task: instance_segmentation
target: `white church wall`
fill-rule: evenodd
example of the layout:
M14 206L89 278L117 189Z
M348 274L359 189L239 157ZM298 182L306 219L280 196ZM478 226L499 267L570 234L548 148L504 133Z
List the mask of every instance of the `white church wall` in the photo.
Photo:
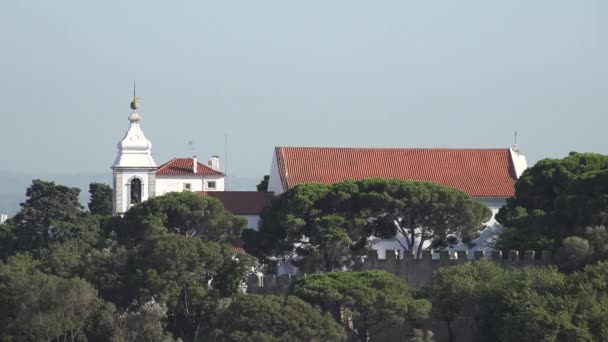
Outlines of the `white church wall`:
M268 192L274 192L276 196L284 192L279 172L277 159L276 156L276 151L273 156L269 177Z
M487 226L497 224L495 217L498 212L502 206L506 205L506 198L473 198L473 200L477 201L486 206L492 211L492 217L484 224Z
M171 192L176 192L187 191L185 187L186 184L190 184L192 192L201 191L224 191L225 187L224 177L216 177L212 176L204 177L174 176L166 177L168 176L156 175L156 195L159 196ZM210 188L208 184L211 180L216 183L214 188Z

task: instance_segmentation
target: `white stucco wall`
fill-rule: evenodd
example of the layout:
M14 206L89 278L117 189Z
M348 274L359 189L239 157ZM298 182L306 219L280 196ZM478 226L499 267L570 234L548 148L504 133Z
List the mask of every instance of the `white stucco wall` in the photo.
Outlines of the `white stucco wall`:
M487 206L492 212L492 217L484 225L487 227L481 231L478 239L474 240L475 245L472 249L466 245L461 243L450 249L452 250L469 250L469 257L472 257L475 250L491 250L497 237L501 230L501 226L496 222L495 217L499 210L506 202L506 198L472 198L475 200ZM402 256L405 249L394 239L378 239L372 246L372 248L378 251L379 258L385 258L385 254L386 250L399 250ZM397 238L403 245L407 245L403 236L400 233ZM425 247L429 246L431 241L427 241L424 246ZM416 243L416 247L419 243L419 242Z
M167 176L157 175L156 180L156 185L155 190L157 197L170 192L179 192L184 191L184 184L189 183L191 184L191 191L224 191L225 187L225 181L223 176L210 176L202 177L180 176ZM207 187L207 181L216 181L216 188L212 189Z
M273 192L278 195L284 192L279 172L277 159L275 151L272 158L271 169L269 175L269 180L268 191Z
M260 219L259 215L237 215L244 218L247 220L247 228L252 229L256 231L258 231L258 224L260 220Z
M527 165L527 161L526 157L522 154L520 152L518 146L514 146L514 147L509 149L511 158L517 178L519 178L524 171L528 167Z

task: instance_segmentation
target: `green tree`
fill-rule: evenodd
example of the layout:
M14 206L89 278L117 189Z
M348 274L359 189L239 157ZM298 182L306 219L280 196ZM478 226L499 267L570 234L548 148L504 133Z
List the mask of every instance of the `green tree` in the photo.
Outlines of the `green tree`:
M16 228L12 225L8 223L4 224L0 224L0 260L6 260L6 258L12 255L16 252L18 244Z
M74 239L75 240L68 240L64 242L51 244L48 249L43 250L40 254L41 268L45 273L56 275L64 278L81 277L83 273L83 258L92 248Z
M499 212L496 217L499 222L508 228L501 236L498 247L506 249L535 250L558 248L564 238L575 235L581 236L587 226L608 224L608 156L598 154L574 152L562 159L544 159L525 171L515 184L515 194Z
M419 258L426 242L431 241L431 247L444 245L450 237L458 237L467 242L476 237L477 231L483 223L491 218L491 211L480 203L473 200L462 191L430 182L416 182L393 180L370 179L359 182L359 190L363 207L369 207L373 209L376 234L385 237L396 237L398 233L405 238L406 242L404 248L410 251L414 251Z
M404 249L415 251L419 257L426 241L432 241L434 246L444 244L451 237L472 238L482 223L491 217L491 211L481 204L472 200L461 191L430 183L380 179L369 179L358 181L349 180L331 185L313 184L300 185L274 198L271 205L262 212L260 232L246 231L243 235L248 252L259 257L295 255L294 261L306 271L336 271L352 268L358 258L367 252L372 236L387 238L406 237Z
M99 183L91 183L89 186L90 200L88 204L89 211L93 214L105 216L112 214L112 203L113 191L111 187L105 184Z
M100 301L94 288L87 282L78 278L65 279L39 272L36 268L36 262L28 254L20 255L9 258L7 265L0 266L0 324L3 328L1 333L4 340L33 341L49 341L86 340L86 327L91 324L91 319L99 309Z
M568 295L576 304L572 318L572 322L578 327L572 330L579 332L582 335L587 333L593 337L588 340L604 341L608 339L608 284L605 279L608 279L608 262L603 261L593 265L586 266L582 271L571 274L568 278L569 287L571 290Z
M121 308L128 307L136 296L136 290L131 283L133 275L135 271L135 259L139 248L128 249L124 246L118 244L112 240L108 245L91 251L83 258L83 277L94 285L98 290L100 295L103 299L111 302Z
M382 271L368 271L364 272L340 272L317 274L299 278L291 288L290 293L314 305L318 305L324 312L329 312L345 329L352 337L360 341L368 341L370 337L379 333L389 327L403 323L408 320L426 318L431 308L430 303L424 299L415 299L407 285L404 281L393 275Z
M576 236L572 236L563 240L562 245L557 251L556 260L561 270L572 271L581 268L581 266L589 262L592 254L591 248L588 241L586 239Z
M100 234L100 226L98 221L82 210L79 200L80 189L70 188L39 180L34 180L26 192L27 200L21 204L21 210L9 221L15 228L15 236L16 251L37 251L49 247L51 243L62 242L75 239L91 246L97 242Z
M226 309L222 310L217 319L217 323L211 335L211 341L257 342L306 341L345 341L346 335L343 329L327 314L323 314L317 309L296 297L290 296L284 298L273 296L242 295L235 298Z
M560 270L568 272L580 270L586 265L595 263L599 261L608 260L608 231L605 226L593 226L586 228L582 236L571 236L563 240L560 248L558 248L556 255L556 261Z
M209 323L220 297L234 295L239 287L234 285L242 283L250 270L251 261L245 254L235 257L231 247L179 235L167 235L156 239L149 240L142 246L136 257L136 270L130 285L136 289L136 303L144 303L154 300L167 306L168 312L169 329L178 337L188 340L198 340L209 327Z
M502 297L503 319L500 333L502 341L586 341L591 340L589 335L582 326L577 326L575 316L578 300L570 294L566 276L555 269L538 269L527 268L516 270L508 274L507 285Z
M170 333L166 332L163 321L166 319L166 313L167 309L164 305L156 303L146 303L134 311L128 311L114 316L112 323L111 336L113 342L170 342L174 341Z
M494 304L504 287L504 272L501 268L486 260L471 262L452 267L441 268L434 273L430 281L421 292L432 302L432 316L445 322L448 333L448 341L455 341L454 320L459 317L467 317L474 320L479 316L485 316L487 322L491 320L491 310L495 309Z
M189 192L175 192L150 199L130 209L125 215L123 224L119 231L119 235L134 242L140 241L145 238L162 235L168 232L191 237L197 237L207 241L223 242L239 237L246 224L246 219L233 215L225 209L220 201L209 196L202 196Z
M259 232L252 230L245 230L242 237L245 242L245 250L263 260L268 257L289 255L295 253L298 258L292 261L300 266L307 263L311 266L310 271L318 269L331 271L336 262L332 261L326 265L316 265L306 262L311 259L318 259L325 251L319 248L319 239L310 239L312 235L319 236L319 230L325 230L326 235L330 234L325 227L320 227L319 223L325 213L323 208L320 204L330 190L330 186L318 184L304 184L294 188L287 192L273 198L271 206L264 209L260 215L262 224ZM344 236L344 228L340 226L334 226L333 236Z
M265 175L262 179L257 185L256 187L258 192L264 192L268 191L269 179L269 175Z

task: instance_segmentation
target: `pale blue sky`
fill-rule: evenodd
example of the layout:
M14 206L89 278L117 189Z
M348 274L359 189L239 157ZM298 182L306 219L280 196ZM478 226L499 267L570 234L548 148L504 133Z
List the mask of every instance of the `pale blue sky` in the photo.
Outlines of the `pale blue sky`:
M127 130L133 78L137 80L144 131L152 143L157 164L190 153L186 142L193 139L200 159L224 151L224 133L229 135L229 174L255 178L269 172L273 146L506 147L513 143L513 131L518 129L520 146L531 162L547 157L561 157L573 150L608 153L608 6L605 1L540 0L368 1L261 1L7 1L0 1L0 171L53 172L108 172L116 154L116 144Z

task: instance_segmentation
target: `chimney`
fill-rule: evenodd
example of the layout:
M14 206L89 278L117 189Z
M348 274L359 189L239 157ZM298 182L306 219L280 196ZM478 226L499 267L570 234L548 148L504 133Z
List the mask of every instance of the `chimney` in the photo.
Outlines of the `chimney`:
M192 159L193 161L193 173L196 174L197 174L198 168L198 164L196 155L195 157L194 155Z
M220 169L219 161L219 157L216 155L214 155L209 159L208 164L213 170L219 171Z

